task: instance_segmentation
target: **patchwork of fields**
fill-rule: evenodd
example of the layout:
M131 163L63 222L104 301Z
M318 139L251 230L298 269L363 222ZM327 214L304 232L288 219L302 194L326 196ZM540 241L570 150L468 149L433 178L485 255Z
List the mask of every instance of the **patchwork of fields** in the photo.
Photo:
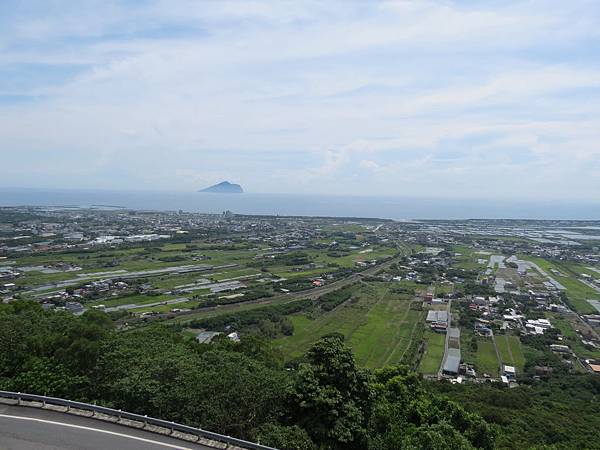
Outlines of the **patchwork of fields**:
M347 343L353 350L359 364L366 367L379 367L400 362L423 322L424 312L411 309L412 295L394 293L389 284L379 283L363 284L350 300L331 311L312 319L304 315L290 316L294 326L294 335L278 339L275 344L289 358L300 356L320 337L332 333L339 333L345 336Z
M445 335L432 332L425 322L425 313L416 297L428 291L439 297L445 297L456 292L469 295L467 287L478 295L491 296L494 290L479 288L486 276L502 277L520 291L544 289L545 276L532 269L524 276L513 266L488 270L489 257L499 253L491 247L464 244L448 246L440 264L447 266L435 268L437 262L419 245L378 240L369 234L376 227L350 224L323 224L324 235L302 250L285 251L267 244L238 241L178 243L174 242L145 243L126 248L98 247L84 250L14 256L15 266L29 266L15 282L22 298L35 298L66 287L54 285L58 281L76 280L68 285L71 291L90 281L141 273L126 277L128 286L124 289L84 296L81 301L89 308L103 305L110 313L127 314L182 312L186 316L171 318L176 324L228 314L249 312L256 309L299 301L295 294L311 287L316 278L327 285L367 266L374 260L381 261L398 254L413 255L412 261L403 261L384 274L378 273L379 281L370 276L358 284L351 298L331 310L321 309L318 303L273 317L265 317L277 324L284 321L288 329L267 335L288 360L301 356L323 335L341 333L361 366L371 368L394 364L419 362L419 373L430 375L438 373L444 355ZM479 375L499 376L501 364L514 365L521 374L525 365L524 347L529 359L531 348L523 345L517 335L496 335L495 340L473 336L473 326L461 324L462 361L475 367ZM564 286L571 306L580 314L595 312L587 299L600 299L600 294L580 280L587 275L596 279L599 273L581 264L529 256L515 251L519 258L533 262ZM544 311L545 315L564 336L564 342L581 357L600 357L598 350L582 343L577 331L579 326L576 319ZM240 280L244 286L235 288L241 300L229 302L225 294L202 286L229 280ZM252 333L260 327L259 323L240 331ZM126 312L111 309L125 305L130 306ZM447 269L455 270L451 276L445 277ZM192 266L194 272L177 269ZM421 358L417 361L416 353L422 348ZM429 308L446 309L445 304ZM140 272L160 270L150 275Z

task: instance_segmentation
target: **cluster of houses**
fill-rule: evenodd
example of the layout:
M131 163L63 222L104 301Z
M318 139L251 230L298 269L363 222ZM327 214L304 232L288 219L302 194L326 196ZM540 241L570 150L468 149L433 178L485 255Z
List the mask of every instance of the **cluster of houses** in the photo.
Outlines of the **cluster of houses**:
M552 328L550 321L544 318L527 319L525 315L519 311L517 306L508 308L502 308L498 306L501 299L497 297L486 297L478 296L472 298L468 307L472 311L477 311L481 313L481 316L475 320L474 330L476 334L484 336L492 334L491 326L493 322L502 323L501 329L507 330L511 329L523 334L541 335L546 330Z
M46 310L61 310L70 312L75 315L81 315L87 310L82 303L75 301L68 301L68 295L60 294L55 294L46 298L41 304L42 308Z
M22 274L14 268L10 266L0 266L0 295L9 295L18 288L17 287L13 280Z
M0 266L0 282L6 281L13 280L22 274L17 269L10 265L5 265L7 266Z
M159 234L154 233L150 234L128 235L120 236L106 235L98 236L87 243L91 246L104 245L117 245L125 243L131 243L150 242L159 240L164 239L168 239L172 236L168 234Z
M444 310L430 310L427 315L426 321L430 326L433 331L442 333L446 333L448 327L449 317L448 312Z
M221 332L208 331L202 330L197 333L196 338L196 342L203 344L210 344L215 337L225 334ZM240 342L240 336L236 331L226 334L226 338L233 342Z
M600 314L589 314L587 315L583 315L582 318L591 326L596 328L600 328Z
M54 250L82 249L97 245L117 246L123 244L153 241L187 233L189 229L212 229L222 227L219 216L198 214L189 214L170 212L145 212L124 211L116 209L99 211L90 209L48 208L2 208L11 212L26 212L29 218L20 222L0 224L0 253L10 254L33 253Z

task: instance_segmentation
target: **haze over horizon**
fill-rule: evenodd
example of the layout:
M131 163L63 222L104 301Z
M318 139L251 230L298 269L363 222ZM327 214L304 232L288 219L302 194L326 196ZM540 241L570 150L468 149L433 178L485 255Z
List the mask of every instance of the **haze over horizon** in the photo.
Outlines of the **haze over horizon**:
M95 189L154 189L193 191L224 180L241 184L247 192L314 193L535 200L540 199L599 201L600 187L600 9L595 1L508 1L286 2L282 1L196 2L181 1L23 2L8 0L0 4L0 187Z

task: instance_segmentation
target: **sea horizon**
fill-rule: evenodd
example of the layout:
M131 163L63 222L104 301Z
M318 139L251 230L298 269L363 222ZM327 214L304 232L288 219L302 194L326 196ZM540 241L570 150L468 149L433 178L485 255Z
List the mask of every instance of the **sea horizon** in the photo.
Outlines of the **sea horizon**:
M238 214L255 215L335 217L371 218L401 220L456 220L479 219L566 220L600 220L600 203L591 202L507 200L426 198L395 196L378 196L295 194L269 193L217 194L193 192L87 189L0 188L0 207L30 206L35 207L75 207L79 208L108 207L139 210L176 211L182 210L186 212L217 214L228 210Z

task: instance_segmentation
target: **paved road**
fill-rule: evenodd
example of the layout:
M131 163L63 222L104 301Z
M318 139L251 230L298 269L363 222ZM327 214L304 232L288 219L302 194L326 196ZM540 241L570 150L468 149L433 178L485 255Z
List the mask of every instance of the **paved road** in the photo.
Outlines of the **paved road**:
M146 431L93 419L41 409L13 406L0 404L0 449L6 450L155 450L176 449L205 450L210 448Z
M443 369L445 365L448 356L449 340L449 331L451 327L452 322L451 307L452 303L452 299L449 299L447 307L447 324L445 340L445 344L444 353L440 366L438 373L438 379L442 378L443 374Z
M143 304L130 304L120 305L113 307L109 307L104 309L105 312L110 312L123 310L127 310L139 308L145 308L162 305L173 305L190 301L190 299L185 297L181 297L175 299Z
M239 264L227 264L216 266L212 266L204 264L173 266L156 269L150 269L141 271L131 272L124 270L109 272L78 274L77 278L55 282L33 288L25 292L33 294L43 292L35 296L42 296L60 291L41 292L56 288L61 289L69 286L73 286L87 282L87 281L100 279L107 280L141 278L177 272L187 273L194 272L201 272L216 269L235 267ZM109 274L109 276L104 275Z
M308 290L279 295L247 301L216 306L205 307L188 311L184 311L176 313L170 312L144 318L129 318L121 319L118 324L138 322L142 320L151 320L170 319L181 316L195 316L205 312L216 310L222 311L223 314L238 309L241 305L246 306L250 304L254 304L267 305L275 303L287 303L299 300L308 299L316 299L327 293L342 288L360 280L364 277L375 274L379 270L384 269L399 261L400 257L395 257L367 269L361 272L357 272L346 278L338 280L319 288L313 288Z

